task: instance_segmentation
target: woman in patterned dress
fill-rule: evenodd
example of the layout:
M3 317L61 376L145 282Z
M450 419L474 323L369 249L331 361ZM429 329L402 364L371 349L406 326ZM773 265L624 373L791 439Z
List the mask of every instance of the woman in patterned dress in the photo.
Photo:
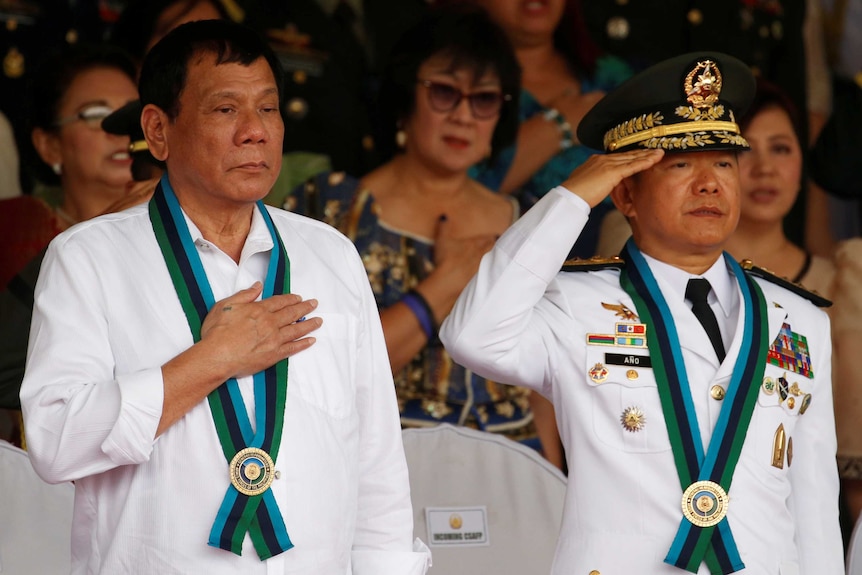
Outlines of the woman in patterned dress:
M362 257L380 310L404 426L427 426L445 422L504 434L539 448L528 390L487 380L454 363L437 339L436 330L477 268L480 259L500 234L520 215L517 203L486 188L468 175L468 168L511 143L516 132L519 69L505 35L479 10L472 8L436 9L401 38L383 75L379 96L381 136L377 146L391 145L394 153L389 161L360 179L337 173L322 174L293 192L284 207L311 215L336 226L353 240Z

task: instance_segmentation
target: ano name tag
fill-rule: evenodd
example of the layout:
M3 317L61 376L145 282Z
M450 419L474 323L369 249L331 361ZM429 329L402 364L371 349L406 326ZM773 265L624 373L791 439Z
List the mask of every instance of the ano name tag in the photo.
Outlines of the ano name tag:
M487 511L485 506L478 506L474 507L453 507L429 508L425 509L428 534L428 545L433 546L460 546L465 547L488 546L490 543L487 522Z

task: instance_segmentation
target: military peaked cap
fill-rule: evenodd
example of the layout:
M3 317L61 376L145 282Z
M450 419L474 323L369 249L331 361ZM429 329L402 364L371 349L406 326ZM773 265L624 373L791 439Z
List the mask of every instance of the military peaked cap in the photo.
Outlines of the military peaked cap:
M609 93L588 112L578 126L577 134L581 143L592 148L612 152L646 148L659 148L677 152L734 149L749 149L748 143L741 135L735 118L742 115L752 101L755 90L755 79L748 66L736 58L717 52L697 52L682 55L661 62L634 76Z

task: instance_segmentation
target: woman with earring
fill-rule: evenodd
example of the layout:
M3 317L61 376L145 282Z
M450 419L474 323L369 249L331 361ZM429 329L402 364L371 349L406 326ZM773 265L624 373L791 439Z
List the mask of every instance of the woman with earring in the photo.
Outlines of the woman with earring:
M755 99L740 124L741 132L751 146L751 150L739 154L741 201L740 219L736 231L727 243L727 250L739 259L750 259L756 264L796 283L800 283L828 298L831 294L834 266L830 260L809 253L788 238L784 229L784 218L790 211L800 191L802 184L803 151L799 137L799 116L792 102L778 87L759 79Z
M99 46L78 45L65 48L63 52L47 59L34 74L28 100L31 131L33 167L39 180L49 185L59 185L60 194L54 204L30 194L0 201L0 325L4 326L0 340L0 409L20 410L18 391L23 374L33 290L43 250L56 235L72 225L112 210L113 206L124 204L133 185L130 169L129 138L105 133L100 122L113 111L137 98L135 66L129 57L117 49Z
M453 362L437 339L437 328L495 240L519 215L517 203L492 192L468 176L468 168L511 143L516 130L519 69L506 38L481 10L465 7L434 10L401 37L383 74L379 96L381 134L377 146L390 149L391 159L359 180L339 173L322 174L290 195L284 207L316 217L340 228L354 243L362 256L380 312L404 426L427 426L445 422L502 433L537 446L528 391L484 379Z
M2 225L2 264L0 268L0 288L5 287L6 283L59 232L76 223L103 213L106 208L123 197L131 181L129 139L104 132L100 122L113 111L137 97L134 63L123 53L112 48L81 45L66 48L63 53L47 59L34 75L29 99L29 122L33 147L30 153L36 178L45 185L59 187L61 193L53 206L30 195L5 202L0 210L9 225Z

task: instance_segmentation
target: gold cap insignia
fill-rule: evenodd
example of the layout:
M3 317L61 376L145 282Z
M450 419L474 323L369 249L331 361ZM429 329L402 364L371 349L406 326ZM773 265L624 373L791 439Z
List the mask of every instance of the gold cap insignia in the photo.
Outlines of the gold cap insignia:
M718 99L722 88L722 77L720 71L715 63L712 60L698 61L695 68L690 71L686 77L684 83L684 88L686 96L686 100L696 108L705 108L713 106Z

